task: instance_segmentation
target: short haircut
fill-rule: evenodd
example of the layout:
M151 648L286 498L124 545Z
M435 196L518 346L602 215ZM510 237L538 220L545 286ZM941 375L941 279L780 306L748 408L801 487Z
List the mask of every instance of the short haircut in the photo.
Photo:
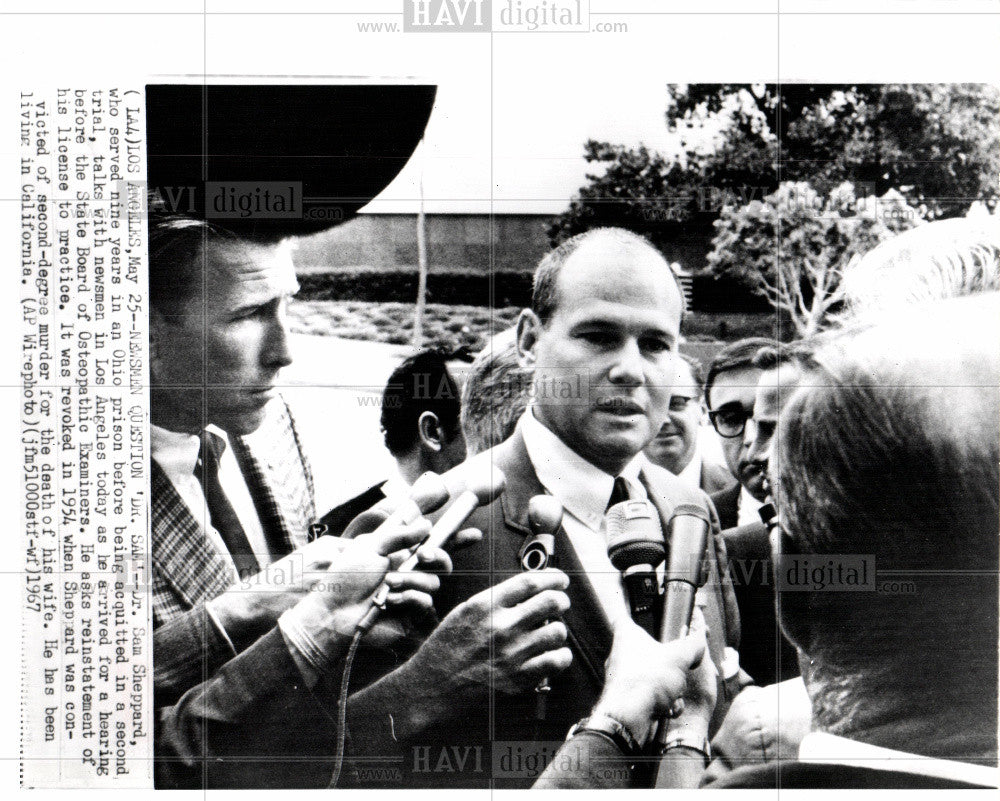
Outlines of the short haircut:
M516 342L513 336L498 335L491 344L476 356L463 389L461 409L461 423L466 442L467 451L470 456L488 449L508 439L515 429L518 420L531 400L532 392L533 370L519 364Z
M969 300L936 304L932 313L896 314L880 325L857 327L827 341L813 358L806 377L782 412L775 440L772 474L776 502L788 536L784 550L787 556L822 555L811 563L822 566L842 554L873 555L871 569L900 583L913 581L913 593L836 591L836 587L779 593L782 623L793 642L815 663L816 676L829 687L816 707L819 722L830 732L846 712L837 700L845 692L930 697L947 665L962 664L963 679L942 688L963 709L971 701L988 710L995 735L997 664L997 582L1000 451L995 422L1000 418L1000 366L993 346L1000 333L1000 297L992 296L989 304L968 306ZM952 341L961 343L952 355Z
M925 223L884 241L848 267L842 282L849 315L884 314L890 307L952 298L1000 290L1000 219L988 216L984 218L958 218Z
M711 388L719 374L733 370L753 368L755 355L763 348L773 348L780 347L780 343L772 339L761 337L754 337L740 340L727 346L717 353L709 365L704 383L704 393L706 402L711 406L710 397Z
M381 423L385 444L392 455L397 457L410 451L418 441L418 421L423 412L430 411L436 415L445 434L450 438L457 433L459 424L459 392L456 382L447 369L444 354L434 350L424 350L404 360L390 375L383 393Z
M202 295L205 286L204 251L209 243L235 244L243 241L234 234L207 221L174 215L159 216L151 214L149 222L149 283L151 307L169 317L175 315L180 307L190 299Z
M549 322L558 305L557 288L559 274L569 258L583 246L594 240L605 240L627 247L647 248L663 258L662 254L647 238L626 229L611 227L600 227L578 234L563 242L543 257L534 272L531 309L544 326ZM677 276L664 258L669 275L676 285L682 301L682 316L684 311L684 293Z

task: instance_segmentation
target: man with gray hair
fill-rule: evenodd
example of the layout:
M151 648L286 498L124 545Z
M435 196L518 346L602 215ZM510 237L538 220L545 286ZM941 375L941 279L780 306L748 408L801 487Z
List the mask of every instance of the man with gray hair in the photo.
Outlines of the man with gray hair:
M505 441L513 432L518 420L530 401L532 384L532 371L520 365L517 352L515 330L508 329L497 334L474 359L462 391L460 418L468 455L475 455Z
M918 226L883 242L848 267L842 279L849 315L879 314L914 303L925 302L1000 290L1000 220L990 215L979 218L961 218L936 221Z
M777 779L782 787L879 787L884 788L997 786L997 599L1000 382L1000 297L993 293L897 312L876 325L837 336L819 350L798 390L782 411L770 467L778 513L776 566L780 624L797 649L813 712L813 730L801 743L798 761L733 772L714 787L771 787ZM846 584L853 569L867 570L867 592ZM813 578L821 567L823 581L798 582L805 570Z

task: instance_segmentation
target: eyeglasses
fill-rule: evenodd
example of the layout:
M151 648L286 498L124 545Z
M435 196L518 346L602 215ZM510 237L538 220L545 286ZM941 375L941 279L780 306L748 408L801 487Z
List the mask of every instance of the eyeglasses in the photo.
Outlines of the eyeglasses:
M718 410L710 411L708 415L711 422L717 433L724 438L734 438L743 436L747 421L752 417L753 409L748 410L737 404L724 406Z

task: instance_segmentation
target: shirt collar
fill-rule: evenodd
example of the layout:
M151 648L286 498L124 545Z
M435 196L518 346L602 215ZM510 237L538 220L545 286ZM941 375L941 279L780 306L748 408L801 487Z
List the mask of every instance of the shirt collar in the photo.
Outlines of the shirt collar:
M702 471L703 461L697 445L695 452L689 463L677 474L678 478L688 486L695 489L699 489L701 484Z
M574 451L536 418L530 407L519 420L518 426L530 459L540 483L575 517L595 531L600 528L613 487L615 477L596 467ZM638 477L646 461L640 452L627 464L620 474L638 488Z
M176 432L151 424L150 429L150 441L151 455L168 474L181 475L194 475L201 444L200 435ZM224 447L223 452L230 446L226 432L211 424L205 429L221 439Z
M1000 773L996 768L952 760L943 760L876 746L823 732L811 732L802 739L799 751L799 761L810 763L830 763L877 770L896 771L904 770L910 773L992 787L997 787Z

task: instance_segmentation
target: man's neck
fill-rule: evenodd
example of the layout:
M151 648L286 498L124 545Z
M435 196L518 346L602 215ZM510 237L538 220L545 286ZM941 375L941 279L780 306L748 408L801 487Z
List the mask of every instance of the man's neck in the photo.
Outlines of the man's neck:
M169 400L158 394L153 389L150 406L151 413L150 418L151 423L167 431L185 434L199 434L205 426L204 421L199 420L197 412L192 413L191 409L185 410L177 409Z
M413 452L394 457L396 464L398 473L401 478L407 485L412 486L418 477L429 470L420 457L419 450L414 450Z
M942 759L965 761L997 758L997 734L994 715L991 722L983 713L984 703L973 709L965 708L945 699L942 692L936 701L933 691L918 698L885 687L871 688L863 676L841 681L806 682L812 703L814 727L818 730L877 746ZM984 687L983 702L989 695Z

